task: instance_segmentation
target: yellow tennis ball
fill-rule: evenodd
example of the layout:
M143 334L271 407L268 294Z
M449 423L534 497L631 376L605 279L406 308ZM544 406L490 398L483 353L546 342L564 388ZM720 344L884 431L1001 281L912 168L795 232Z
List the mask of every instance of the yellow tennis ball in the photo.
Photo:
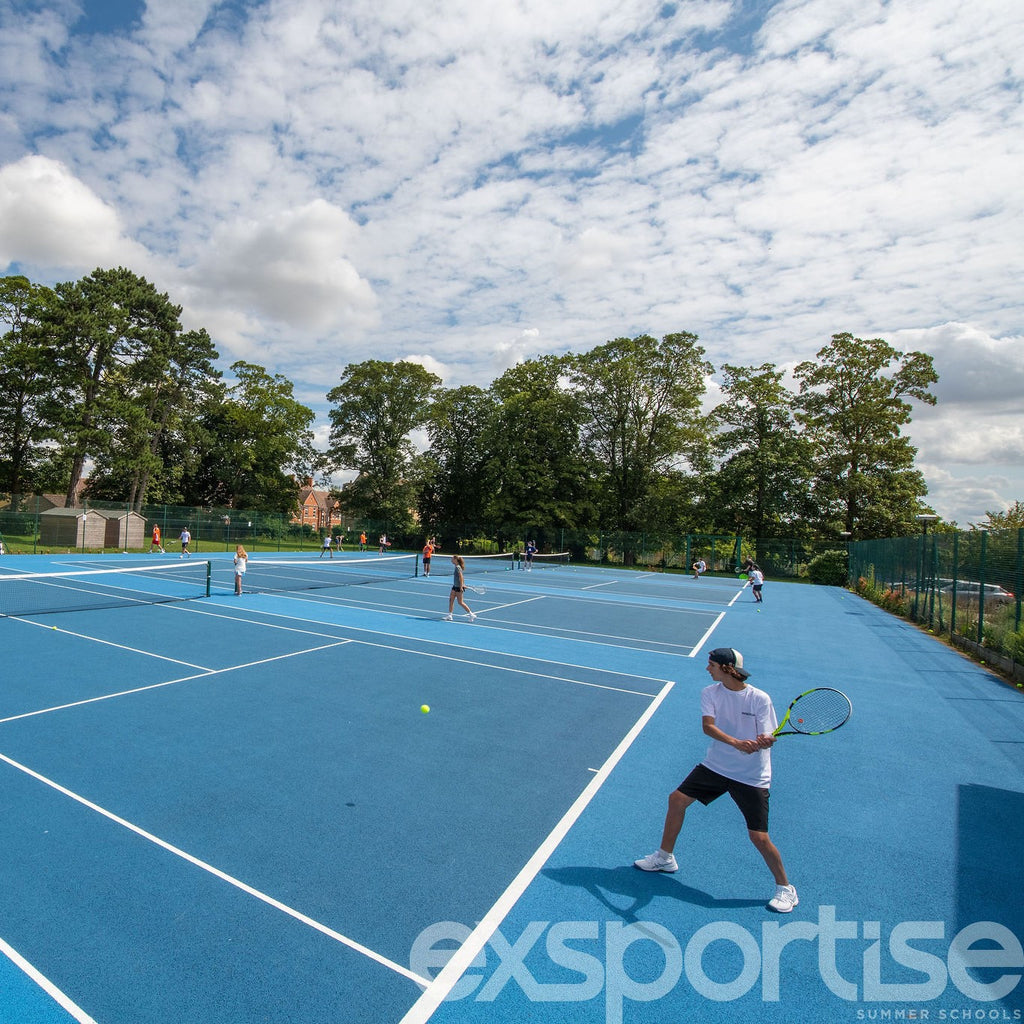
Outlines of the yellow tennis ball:
M430 712L430 708L429 705L423 704L420 709L422 714L426 714Z

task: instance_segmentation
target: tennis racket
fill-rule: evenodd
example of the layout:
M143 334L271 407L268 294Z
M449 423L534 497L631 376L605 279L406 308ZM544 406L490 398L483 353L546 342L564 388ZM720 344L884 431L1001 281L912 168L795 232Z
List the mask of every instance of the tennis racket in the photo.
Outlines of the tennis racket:
M482 587L478 587L466 585L465 588L470 591L481 596L486 594L486 588Z
M852 704L845 694L835 688L814 688L799 695L792 701L782 721L774 731L773 736L800 734L807 735L818 735L834 731L842 726L852 715ZM788 722L790 729L784 729Z

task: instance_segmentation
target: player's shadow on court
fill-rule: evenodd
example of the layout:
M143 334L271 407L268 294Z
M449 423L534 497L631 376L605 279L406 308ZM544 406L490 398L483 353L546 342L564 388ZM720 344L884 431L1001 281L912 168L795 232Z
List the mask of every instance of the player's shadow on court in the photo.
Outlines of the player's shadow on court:
M638 914L654 899L676 899L684 903L711 909L732 909L764 906L764 899L720 899L683 883L671 875L663 873L643 872L630 865L613 868L584 866L544 869L540 874L560 884L582 888L611 911L629 923L638 922Z

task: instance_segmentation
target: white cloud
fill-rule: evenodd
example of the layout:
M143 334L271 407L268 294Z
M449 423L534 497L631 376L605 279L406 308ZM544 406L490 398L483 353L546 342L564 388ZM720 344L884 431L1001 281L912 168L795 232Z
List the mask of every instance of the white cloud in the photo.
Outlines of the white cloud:
M941 376L936 409L916 408L912 434L930 475L948 464L1003 467L1008 484L997 492L1024 496L1020 430L1013 415L1021 388L1020 225L1024 220L1019 168L1024 164L1024 10L1013 0L971 5L958 0L784 0L757 6L764 23L749 33L750 5L650 0L538 0L482 5L471 0L292 0L240 6L186 0L176 5L150 4L134 33L84 39L68 32L77 15L72 4L21 17L0 13L0 259L48 279L124 262L184 304L190 326L205 325L227 358L248 358L327 391L351 360L414 358L452 385L487 382L518 361L538 354L589 348L619 335L694 330L714 363L793 365L843 331L933 353Z
M144 250L126 236L116 210L73 176L62 163L42 156L28 156L0 168L0 265L16 262L42 273L88 272L98 266L129 265L148 262Z

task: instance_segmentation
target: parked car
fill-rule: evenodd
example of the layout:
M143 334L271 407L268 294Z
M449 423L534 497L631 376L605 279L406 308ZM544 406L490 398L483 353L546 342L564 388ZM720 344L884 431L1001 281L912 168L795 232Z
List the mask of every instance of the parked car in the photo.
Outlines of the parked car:
M1005 605L1014 603L1016 599L1013 593L996 584L984 584L984 599L986 605ZM957 600L966 602L979 603L981 584L971 581L957 581L956 586L956 594ZM948 582L940 588L942 593L952 598L955 584Z

